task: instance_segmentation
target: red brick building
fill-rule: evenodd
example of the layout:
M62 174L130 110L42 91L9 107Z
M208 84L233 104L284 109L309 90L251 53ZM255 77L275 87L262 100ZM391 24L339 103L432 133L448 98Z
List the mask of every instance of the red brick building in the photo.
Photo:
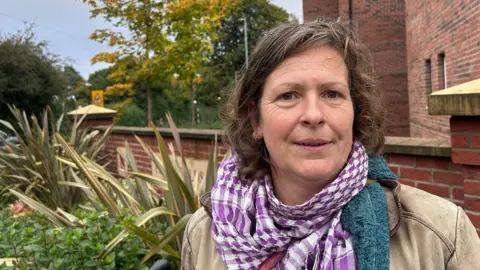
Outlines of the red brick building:
M428 114L427 97L430 93L475 79L480 78L480 0L440 0L436 1L418 0L303 0L304 21L309 21L318 17L349 18L357 23L362 40L369 46L375 63L375 68L388 103L388 134L392 136L437 137L449 138L449 116L432 116Z

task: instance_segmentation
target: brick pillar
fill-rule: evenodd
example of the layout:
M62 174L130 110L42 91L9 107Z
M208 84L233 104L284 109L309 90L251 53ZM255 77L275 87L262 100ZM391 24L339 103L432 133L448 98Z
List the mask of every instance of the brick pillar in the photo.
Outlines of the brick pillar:
M86 127L105 126L109 126L113 124L114 122L114 116L112 115L108 115L110 116L100 116L102 117L88 116L86 117L81 124L82 127Z
M480 115L478 116L452 116L450 120L452 152L452 159L453 163L462 165L464 182L464 208L480 234Z
M429 113L432 115L450 115L451 145L452 149L451 158L453 163L462 166L463 175L464 197L464 208L480 236L480 104L480 79L462 84L431 94L428 99L429 105Z
M73 118L76 117L78 122L82 117L85 117L81 123L80 127L84 128L98 126L108 126L113 124L115 118L117 113L115 110L105 108L94 105L87 105L76 110L69 112L68 115Z

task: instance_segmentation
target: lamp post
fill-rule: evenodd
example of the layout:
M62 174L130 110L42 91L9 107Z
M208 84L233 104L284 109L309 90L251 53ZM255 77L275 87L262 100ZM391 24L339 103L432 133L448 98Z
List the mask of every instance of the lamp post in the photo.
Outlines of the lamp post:
M243 26L244 38L244 43L245 61L245 67L248 68L248 27L246 14L245 12L241 13L243 14L242 18L239 20L243 20L244 24ZM235 83L237 82L238 72L239 71L235 71L235 75L234 73L235 79Z
M248 29L247 18L245 12L243 12L244 30L244 39L245 63L245 64L248 69Z

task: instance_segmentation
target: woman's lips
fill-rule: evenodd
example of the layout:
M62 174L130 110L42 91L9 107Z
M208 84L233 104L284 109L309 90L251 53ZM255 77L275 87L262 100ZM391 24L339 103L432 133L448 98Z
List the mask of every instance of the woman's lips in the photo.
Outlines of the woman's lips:
M299 142L295 143L295 145L303 150L310 152L320 152L324 151L330 147L331 143L332 142L328 142L324 141L326 142Z

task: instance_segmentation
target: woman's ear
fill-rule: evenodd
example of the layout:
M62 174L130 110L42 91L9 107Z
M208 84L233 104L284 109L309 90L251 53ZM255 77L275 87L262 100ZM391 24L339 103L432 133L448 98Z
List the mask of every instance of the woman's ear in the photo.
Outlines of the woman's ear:
M253 130L253 134L252 135L257 142L263 138L263 134L261 129L260 120L258 109L258 108L254 102L250 102L248 109L248 114L251 125Z

